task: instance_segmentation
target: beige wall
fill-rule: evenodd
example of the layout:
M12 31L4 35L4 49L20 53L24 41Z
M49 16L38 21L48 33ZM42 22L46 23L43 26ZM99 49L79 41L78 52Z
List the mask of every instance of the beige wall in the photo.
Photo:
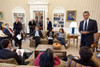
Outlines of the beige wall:
M49 7L48 10L49 8L48 16L52 21L52 13L54 8L58 6L60 6L64 7L65 11L70 10L76 10L77 12L77 18L76 19L78 20L76 20L78 23L78 25L80 21L83 20L82 13L86 10L90 11L91 16L89 17L95 19L96 19L98 23L98 26L100 26L100 18L99 20L100 16L100 0L45 0L49 3ZM29 7L28 2L31 0L0 0L0 11L3 11L4 13L4 20L0 20L0 21L4 22L8 22L10 25L11 27L13 24L12 13L12 9L17 6L20 6L24 8L26 13L26 24L28 24L28 22L30 19ZM70 22L66 22L65 25L67 27L69 27Z

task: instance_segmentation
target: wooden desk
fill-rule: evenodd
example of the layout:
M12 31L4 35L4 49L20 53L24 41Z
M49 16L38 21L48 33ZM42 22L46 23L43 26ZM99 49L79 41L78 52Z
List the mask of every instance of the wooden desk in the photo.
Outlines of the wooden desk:
M70 39L73 39L73 44L75 44L75 38L77 40L76 43L76 49L78 46L78 36L80 35L76 35L78 34L72 35L68 34L69 44L70 46Z
M100 58L97 58L96 53L95 51L92 58L92 59L96 64L96 65L100 67Z
M56 53L63 53L63 56L66 57L66 54L67 52L64 46L63 44L61 48L62 49L57 50L54 50L52 45L43 45L42 44L38 45L38 46L35 50L35 51L34 55L35 53L35 58L38 56L39 52L42 52L49 48L53 50L55 54Z

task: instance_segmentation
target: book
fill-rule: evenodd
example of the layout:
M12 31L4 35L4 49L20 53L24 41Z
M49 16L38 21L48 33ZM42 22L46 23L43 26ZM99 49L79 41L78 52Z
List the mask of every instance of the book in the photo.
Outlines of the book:
M100 58L100 53L97 53L97 57Z
M16 51L17 55L21 55L19 53L20 50L21 54L22 58L23 57L24 51L24 49L17 49Z
M48 40L52 40L53 38L52 37L48 37Z
M20 39L22 38L20 34L16 36L18 40L22 40Z

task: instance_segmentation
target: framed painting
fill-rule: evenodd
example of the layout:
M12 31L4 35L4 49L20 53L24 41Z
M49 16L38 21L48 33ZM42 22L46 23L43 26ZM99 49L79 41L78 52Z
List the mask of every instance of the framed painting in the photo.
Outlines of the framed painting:
M70 10L66 12L66 21L71 22L72 21L76 21L76 10Z
M3 12L1 10L0 12L0 20L3 20L4 18Z

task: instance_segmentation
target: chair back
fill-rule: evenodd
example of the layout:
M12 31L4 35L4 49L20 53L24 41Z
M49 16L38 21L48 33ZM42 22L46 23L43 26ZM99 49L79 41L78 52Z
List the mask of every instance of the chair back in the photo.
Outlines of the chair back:
M70 59L68 59L67 64L67 66L65 67L92 67L90 66L85 66L74 61Z
M94 36L94 43L97 43L98 42L100 37L100 33L95 33Z

